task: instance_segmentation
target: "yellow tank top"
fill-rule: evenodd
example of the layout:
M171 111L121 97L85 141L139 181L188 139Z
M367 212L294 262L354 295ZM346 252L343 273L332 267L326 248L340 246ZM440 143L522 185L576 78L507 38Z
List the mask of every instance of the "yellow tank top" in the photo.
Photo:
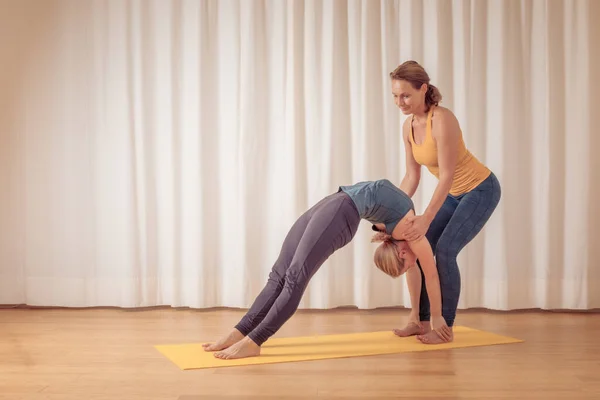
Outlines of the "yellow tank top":
M452 185L449 194L456 196L470 191L473 189L490 175L491 171L472 154L466 147L461 133L459 144L457 162ZM426 134L423 143L419 144L415 144L412 123L410 128L409 139L411 146L413 156L418 163L427 167L434 176L439 179L439 167L437 153L437 146L431 132L431 124L434 107L432 107L428 113L426 125Z

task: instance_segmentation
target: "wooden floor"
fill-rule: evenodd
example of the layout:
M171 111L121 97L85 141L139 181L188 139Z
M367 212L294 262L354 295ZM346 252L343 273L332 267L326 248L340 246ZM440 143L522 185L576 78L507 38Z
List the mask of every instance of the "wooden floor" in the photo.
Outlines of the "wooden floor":
M405 354L203 370L181 371L152 347L157 344L203 341L215 337L232 326L243 313L236 310L218 310L204 311L161 309L129 311L106 309L69 310L43 309L1 309L0 314L0 399L114 400L297 399L600 399L600 314L533 312L510 313L461 311L457 324L524 339L526 343ZM390 329L406 322L407 310L378 310L374 311L336 310L297 313L279 333L278 337L316 333L328 334Z

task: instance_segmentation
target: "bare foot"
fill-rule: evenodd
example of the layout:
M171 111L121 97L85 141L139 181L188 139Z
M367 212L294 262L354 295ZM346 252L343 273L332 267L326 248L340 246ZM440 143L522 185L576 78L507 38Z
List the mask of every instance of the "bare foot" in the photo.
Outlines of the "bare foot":
M414 321L409 321L407 326L401 329L393 329L394 334L400 337L407 337L417 335L422 335L430 331L430 322L426 321L420 322L420 324Z
M228 348L224 350L218 352L214 354L214 357L222 359L237 359L256 356L260 355L261 348L253 341L250 338L246 337L239 341Z
M453 332L451 327L450 329L450 334L449 332L450 337L449 340L445 340L441 335L441 334L434 330L430 331L427 333L423 335L418 335L417 338L419 340L423 343L426 344L437 344L448 343L453 341Z
M201 345L205 351L219 351L227 348L244 338L244 336L241 332L234 328L230 333L220 339L215 343L206 343Z
M407 337L415 335L424 334L425 332L422 326L415 322L409 322L404 328L398 329L393 329L393 333L397 336L402 337Z

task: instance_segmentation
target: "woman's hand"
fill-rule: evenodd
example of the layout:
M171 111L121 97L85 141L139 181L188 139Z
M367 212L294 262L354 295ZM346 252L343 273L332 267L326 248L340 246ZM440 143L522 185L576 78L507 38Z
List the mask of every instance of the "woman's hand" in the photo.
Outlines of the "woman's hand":
M415 215L407 218L408 222L413 224L404 232L404 238L408 241L413 241L417 240L426 235L427 232L432 221L427 217L423 215Z
M431 316L431 329L437 332L440 337L445 341L450 341L452 333L451 329L448 326L443 316Z

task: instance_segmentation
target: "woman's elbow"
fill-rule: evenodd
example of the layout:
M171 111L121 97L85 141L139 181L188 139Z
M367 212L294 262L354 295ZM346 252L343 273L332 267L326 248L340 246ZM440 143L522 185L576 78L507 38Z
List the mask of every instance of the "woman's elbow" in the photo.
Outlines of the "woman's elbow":
M416 183L418 183L421 177L421 172L420 168L411 168L407 173L410 179Z
M439 184L440 184L449 188L451 187L454 179L454 173L450 171L440 171L439 176Z

